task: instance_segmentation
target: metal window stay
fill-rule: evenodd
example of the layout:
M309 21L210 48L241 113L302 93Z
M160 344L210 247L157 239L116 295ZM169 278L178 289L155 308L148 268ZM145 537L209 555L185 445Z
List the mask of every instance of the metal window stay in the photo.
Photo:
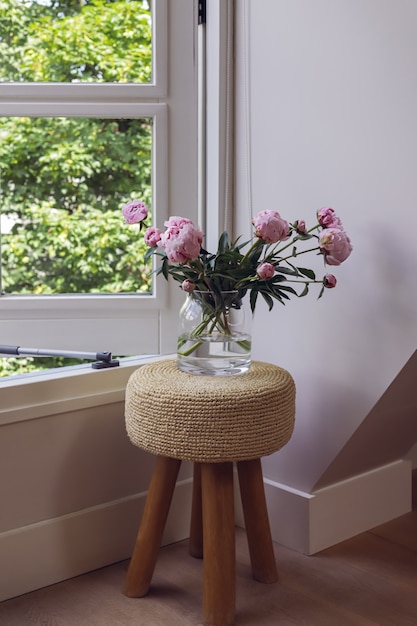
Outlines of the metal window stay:
M54 357L75 358L87 360L95 360L90 366L94 369L102 369L119 366L119 361L116 359L112 359L112 355L111 352L82 352L76 351L50 350L38 348L27 348L18 346L0 345L0 356L4 356L8 357L15 356L29 356L40 357L47 356Z

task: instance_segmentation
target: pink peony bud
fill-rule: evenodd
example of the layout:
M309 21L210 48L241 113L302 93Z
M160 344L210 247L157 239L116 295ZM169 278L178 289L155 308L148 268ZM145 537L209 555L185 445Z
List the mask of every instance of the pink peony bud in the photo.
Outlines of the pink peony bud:
M298 234L306 234L307 230L305 221L303 220L297 220L294 224L295 229Z
M324 207L317 211L317 218L320 225L324 228L338 228L343 229L341 220L337 217L336 213L333 208L328 207Z
M259 278L263 280L267 280L273 277L275 273L275 269L273 265L271 263L265 262L258 265L256 272Z
M332 227L324 229L319 236L319 247L325 257L325 262L329 265L339 265L348 258L352 250L352 246L350 242L349 238L343 229Z
M270 211L266 210L261 212L253 218L252 222L255 228L255 232L256 236L268 244L274 243L288 239L290 231L288 222L283 219L277 211Z
M127 224L133 224L144 221L148 214L148 210L145 204L138 200L133 200L122 206L122 213Z
M331 274L326 274L323 279L323 283L324 287L329 288L333 288L336 286L337 282L337 281L335 276Z
M195 284L192 280L186 279L182 282L181 286L182 290L187 293L191 293L195 289L196 285Z
M163 232L159 229L155 227L148 227L145 232L144 236L144 240L146 244L150 247L156 247L159 245L162 233Z

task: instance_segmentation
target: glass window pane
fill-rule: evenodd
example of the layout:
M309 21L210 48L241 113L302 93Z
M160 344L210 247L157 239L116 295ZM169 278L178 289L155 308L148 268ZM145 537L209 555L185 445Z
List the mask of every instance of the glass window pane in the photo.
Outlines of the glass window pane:
M10 357L0 356L0 378L8 377L14 375L31 374L35 372L41 372L55 368L69 367L75 365L85 365L87 362L87 367L92 367L88 365L88 361L77 359L67 359L59 357Z
M18 0L0 0L0 82L105 83L148 83L152 82L151 0Z
M144 263L145 246L142 231L123 222L120 206L130 199L139 198L151 206L152 142L153 118L126 119L67 118L1 118L0 122L1 236L2 292L12 294L63 294L151 292L150 267Z

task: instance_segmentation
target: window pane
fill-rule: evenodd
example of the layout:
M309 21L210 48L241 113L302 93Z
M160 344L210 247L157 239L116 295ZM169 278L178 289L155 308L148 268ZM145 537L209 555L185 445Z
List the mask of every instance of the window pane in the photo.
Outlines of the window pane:
M151 13L149 0L60 0L0 0L0 82L42 82L65 83L83 82L94 83L150 83L152 79Z
M75 365L88 365L88 361L76 359L67 359L59 357L13 357L9 358L4 356L0 356L0 378L9 377L9 376L27 374L35 372L41 372L49 369L67 367Z
M50 294L151 292L149 269L143 262L146 247L138 228L124 224L120 208L127 200L138 197L151 205L152 139L153 119L41 118L1 118L0 125L1 227L1 247L2 291L11 294Z

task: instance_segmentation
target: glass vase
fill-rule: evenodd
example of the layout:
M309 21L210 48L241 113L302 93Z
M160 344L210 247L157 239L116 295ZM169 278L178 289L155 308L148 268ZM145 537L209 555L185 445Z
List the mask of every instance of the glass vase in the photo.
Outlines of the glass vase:
M238 375L248 371L251 363L251 314L245 310L237 291L194 291L188 295L185 302L180 311L179 330L177 353L177 361L179 369L192 374L217 376L226 375Z

